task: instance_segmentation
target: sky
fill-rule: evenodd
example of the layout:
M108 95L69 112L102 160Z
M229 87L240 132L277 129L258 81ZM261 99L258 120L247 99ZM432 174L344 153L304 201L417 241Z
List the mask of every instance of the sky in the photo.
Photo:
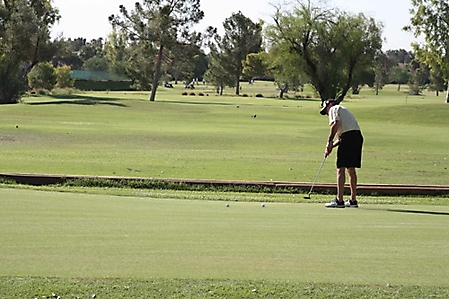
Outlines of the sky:
M137 0L53 0L53 5L60 10L61 20L52 29L52 37L54 38L61 35L66 38L85 38L89 41L101 37L106 39L112 28L107 18L112 14L119 14L119 5L123 4L128 10L132 10ZM356 14L361 12L367 16L372 17L383 24L383 37L385 41L382 50L391 50L400 49L411 50L411 42L422 42L422 40L414 38L413 34L403 31L402 27L409 24L410 16L409 10L411 7L410 0L324 0L326 5ZM271 23L275 8L280 3L285 3L285 0L201 0L201 8L205 14L204 18L194 29L202 32L209 26L216 27L220 30L225 19L240 11L255 22L262 18L266 23ZM312 3L321 3L323 0L313 0ZM295 0L289 2L294 3Z

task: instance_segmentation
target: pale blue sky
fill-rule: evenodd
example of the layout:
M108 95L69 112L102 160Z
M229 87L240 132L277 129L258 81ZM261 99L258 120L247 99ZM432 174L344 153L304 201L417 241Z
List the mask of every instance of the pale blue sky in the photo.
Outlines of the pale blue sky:
M52 31L53 38L61 33L67 38L85 37L89 40L101 37L106 38L111 31L111 27L108 21L108 16L119 12L119 5L122 4L129 9L133 8L136 0L53 0L54 6L58 7L62 18ZM329 6L356 13L361 12L373 17L384 25L383 35L386 40L384 44L384 50L404 48L402 49L411 50L411 42L416 41L412 34L402 31L402 27L408 24L410 17L409 10L411 6L409 0L328 0L319 2ZM240 10L246 16L255 21L262 19L269 23L275 10L272 4L286 3L289 1L279 0L201 0L201 8L205 13L205 17L196 29L201 32L209 25L220 28L224 20ZM317 4L319 0L313 1ZM289 2L295 3L295 0Z

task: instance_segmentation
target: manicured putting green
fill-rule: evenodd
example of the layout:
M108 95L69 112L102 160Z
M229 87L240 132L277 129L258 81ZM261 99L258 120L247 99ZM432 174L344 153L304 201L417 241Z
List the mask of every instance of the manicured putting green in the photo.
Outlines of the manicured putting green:
M325 209L322 204L267 203L263 209L261 203L231 202L208 201L191 201L67 193L10 189L0 189L0 273L5 276L119 278L190 278L287 280L291 281L387 285L446 285L449 272L449 206L362 205L359 209Z

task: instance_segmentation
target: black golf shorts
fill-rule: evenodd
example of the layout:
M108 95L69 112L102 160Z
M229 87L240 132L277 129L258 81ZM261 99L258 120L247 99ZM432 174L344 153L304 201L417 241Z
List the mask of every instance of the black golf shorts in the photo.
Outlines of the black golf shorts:
M363 143L363 136L359 130L344 132L340 137L340 144L338 148L337 155L337 168L361 168L362 149Z

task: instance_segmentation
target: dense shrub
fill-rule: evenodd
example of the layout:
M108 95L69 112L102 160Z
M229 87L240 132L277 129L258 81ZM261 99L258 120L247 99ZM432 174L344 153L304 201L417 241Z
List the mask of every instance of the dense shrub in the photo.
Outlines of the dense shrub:
M39 63L32 68L28 75L29 84L31 88L38 89L45 89L50 91L56 86L57 80L57 75L54 67L49 63Z
M0 104L6 104L17 103L20 99L22 95L26 90L26 85L24 80L23 80L21 67L20 64L11 59L7 55L0 52Z
M57 83L57 87L60 88L72 88L74 85L74 81L71 77L72 72L70 66L61 66L56 68Z

